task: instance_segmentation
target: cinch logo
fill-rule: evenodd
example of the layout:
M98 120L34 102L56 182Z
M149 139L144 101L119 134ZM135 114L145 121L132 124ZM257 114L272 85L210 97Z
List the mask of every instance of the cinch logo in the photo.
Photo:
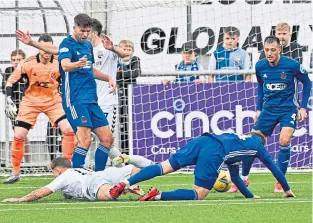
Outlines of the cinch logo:
M210 127L213 133L230 132L235 132L238 134L243 134L243 120L246 118L253 118L255 114L255 111L247 110L243 111L242 106L237 104L235 108L235 113L226 110L222 110L214 113L210 121L208 115L201 111L193 111L186 114L182 113L186 105L184 100L180 99L176 99L173 104L175 111L175 115L167 111L162 111L157 113L152 117L150 125L153 133L156 137L163 138L169 138L175 135L178 138L187 138L192 136L192 121L195 119L200 119L202 122L202 126L203 132L210 132ZM221 129L217 126L221 118L231 120L235 119L235 129L230 128L226 129ZM166 119L170 121L174 119L176 124L174 129L169 128L165 130L159 128L159 120ZM301 129L297 129L293 135L297 137L307 134L308 130L304 127L299 128ZM313 119L313 113L311 110L309 113L310 126L309 131L309 135L313 136L313 125L311 124Z

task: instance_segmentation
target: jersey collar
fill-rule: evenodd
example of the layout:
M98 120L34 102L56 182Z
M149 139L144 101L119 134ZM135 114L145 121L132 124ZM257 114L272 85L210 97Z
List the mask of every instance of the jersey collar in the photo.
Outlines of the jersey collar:
M39 53L36 55L37 63L38 63L42 62L40 60L40 54ZM50 61L50 63L53 63L54 57L54 55L52 55Z

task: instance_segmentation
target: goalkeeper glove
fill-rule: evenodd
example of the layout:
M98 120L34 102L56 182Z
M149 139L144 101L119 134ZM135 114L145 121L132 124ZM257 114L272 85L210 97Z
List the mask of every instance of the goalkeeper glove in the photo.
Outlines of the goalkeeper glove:
M14 119L16 117L17 113L17 108L12 99L11 96L8 96L6 102L6 104L5 113L8 118Z

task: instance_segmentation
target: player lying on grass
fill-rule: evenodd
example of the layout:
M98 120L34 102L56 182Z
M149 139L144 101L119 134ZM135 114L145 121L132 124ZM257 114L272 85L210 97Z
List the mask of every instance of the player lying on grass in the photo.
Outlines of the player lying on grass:
M261 198L251 193L242 180L239 175L239 163L244 160L247 165L251 166L255 157L259 158L273 174L283 187L285 192L284 197L295 197L289 186L285 177L273 161L270 155L264 147L265 141L265 137L260 133L252 133L248 135L239 135L231 133L226 133L218 135L214 134L204 133L203 135L190 141L167 160L159 164L149 166L144 168L138 173L126 180L120 182L110 189L110 197L117 198L127 189L132 185L149 179L176 171L186 166L195 165L194 173L195 177L194 185L192 190L188 189L180 189L168 192L161 192L154 187L139 200L142 201L165 200L201 200L205 198L212 188L218 176L218 172L224 163L227 164L233 183L236 184L242 194L247 198Z
M3 202L28 202L40 199L58 191L63 191L66 197L69 197L78 199L106 201L111 200L109 193L109 189L123 179L131 176L138 172L142 168L151 165L152 161L140 156L126 156L127 162L128 162L134 165L127 165L120 168L113 167L105 169L104 171L93 172L85 169L77 168L71 168L71 163L69 160L60 157L55 159L51 162L50 167L55 178L51 183L20 198L9 198L2 201ZM133 187L128 190L132 193L143 196L144 192L138 187Z

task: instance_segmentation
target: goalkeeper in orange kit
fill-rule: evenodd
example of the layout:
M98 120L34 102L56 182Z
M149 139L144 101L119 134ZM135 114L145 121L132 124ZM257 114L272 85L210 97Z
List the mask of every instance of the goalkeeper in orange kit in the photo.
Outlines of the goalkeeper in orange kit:
M28 83L25 89L16 119L16 124L14 130L14 140L12 144L11 153L13 170L11 176L3 183L8 184L12 184L20 180L20 167L24 153L25 139L30 129L35 125L37 118L40 113L46 114L49 118L51 123L58 126L61 130L63 134L62 147L63 156L68 159L71 159L74 149L74 133L65 115L62 105L61 97L58 90L60 77L59 68L59 64L56 58L50 54L49 54L41 50L38 54L27 58L21 62L9 78L6 84L7 99L5 112L8 118L15 118L17 112L17 108L12 99L13 92L12 85L24 76L28 79ZM43 34L38 41L46 45L53 45L53 40L49 35Z

